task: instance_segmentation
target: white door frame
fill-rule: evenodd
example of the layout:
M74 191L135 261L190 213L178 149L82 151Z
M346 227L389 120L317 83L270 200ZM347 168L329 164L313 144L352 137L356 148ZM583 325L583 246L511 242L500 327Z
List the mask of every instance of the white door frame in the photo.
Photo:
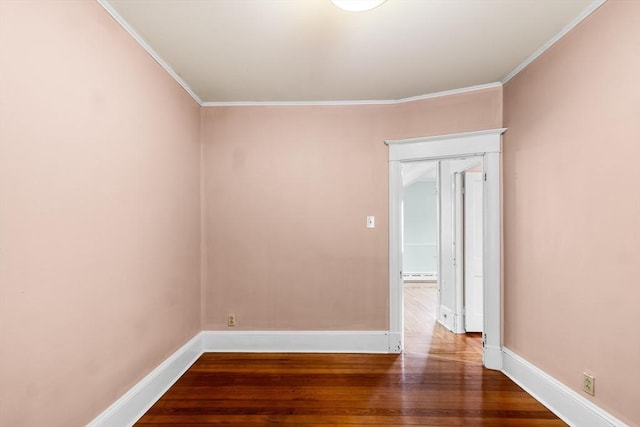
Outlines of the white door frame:
M501 137L506 128L412 139L384 141L389 147L389 338L389 352L401 352L403 348L403 293L402 268L402 186L401 165L402 161L433 160L466 156L482 156L485 176L484 186L483 219L484 243L483 241L484 298L483 364L486 368L502 370L502 339L501 245L501 173L500 169Z

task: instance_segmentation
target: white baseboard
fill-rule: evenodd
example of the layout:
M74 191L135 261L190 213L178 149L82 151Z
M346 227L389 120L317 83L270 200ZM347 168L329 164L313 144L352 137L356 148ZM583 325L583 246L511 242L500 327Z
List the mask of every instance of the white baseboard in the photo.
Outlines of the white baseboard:
M334 353L389 353L389 331L384 331L203 331L201 335L203 352L311 352Z
M401 353L403 347L402 342L402 338L403 334L398 332L389 332L388 343L388 353Z
M186 344L169 357L125 394L89 423L87 427L117 427L132 426L180 377L197 359L202 353L200 332Z
M453 332L455 329L453 312L447 307L441 305L440 307L438 320L444 327Z
M334 353L400 353L401 334L391 334L387 331L202 331L169 357L131 389L88 424L88 427L115 427L132 426L180 377L204 352L311 352Z
M491 346L485 344L483 355L483 363L486 368L496 370L503 370L503 351L501 347Z
M202 331L167 359L87 425L89 427L115 427L132 426L180 377L204 352L293 352L356 353L391 353L389 331L232 331Z
M524 390L549 409L569 425L579 427L585 426L594 427L623 427L627 425L546 373L506 348L503 348L503 372Z
M204 352L296 352L391 353L396 352L400 337L385 331L203 331L174 353L96 418L89 423L87 427L115 427L132 426L178 379L197 359ZM624 423L516 354L505 348L485 348L485 367L501 370L519 386L571 426L610 427L626 427Z

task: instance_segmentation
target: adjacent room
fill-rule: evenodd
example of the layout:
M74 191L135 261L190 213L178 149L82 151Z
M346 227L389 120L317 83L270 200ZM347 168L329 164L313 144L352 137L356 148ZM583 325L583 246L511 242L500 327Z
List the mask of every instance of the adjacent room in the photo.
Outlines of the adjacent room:
M627 184L640 180L640 0L376 0L364 11L367 0L0 0L0 427L105 427L171 425L365 425L640 426L640 309L640 192Z

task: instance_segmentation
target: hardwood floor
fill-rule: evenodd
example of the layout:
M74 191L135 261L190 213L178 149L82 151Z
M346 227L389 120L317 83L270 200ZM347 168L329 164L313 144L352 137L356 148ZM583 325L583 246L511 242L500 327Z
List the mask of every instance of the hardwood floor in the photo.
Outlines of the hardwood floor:
M435 283L422 283L405 283L404 292L404 353L428 356L432 358L440 358L480 365L482 364L482 338L480 333L474 334L453 334L436 322L437 290Z
M481 346L479 334L472 336L450 334L437 324L434 317L435 289L411 286L405 289L405 341L406 351L403 355L375 354L289 354L205 353L136 424L141 427L178 425L191 427L208 426L249 426L273 424L296 426L329 425L362 426L366 425L469 426L559 426L566 425L501 373L484 369L481 364Z

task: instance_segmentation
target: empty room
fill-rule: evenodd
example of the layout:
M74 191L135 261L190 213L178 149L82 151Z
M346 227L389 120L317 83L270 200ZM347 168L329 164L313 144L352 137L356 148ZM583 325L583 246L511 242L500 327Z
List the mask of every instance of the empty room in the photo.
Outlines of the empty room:
M618 426L640 427L640 192L628 186L640 178L640 0L0 0L0 427L90 427L227 425Z

